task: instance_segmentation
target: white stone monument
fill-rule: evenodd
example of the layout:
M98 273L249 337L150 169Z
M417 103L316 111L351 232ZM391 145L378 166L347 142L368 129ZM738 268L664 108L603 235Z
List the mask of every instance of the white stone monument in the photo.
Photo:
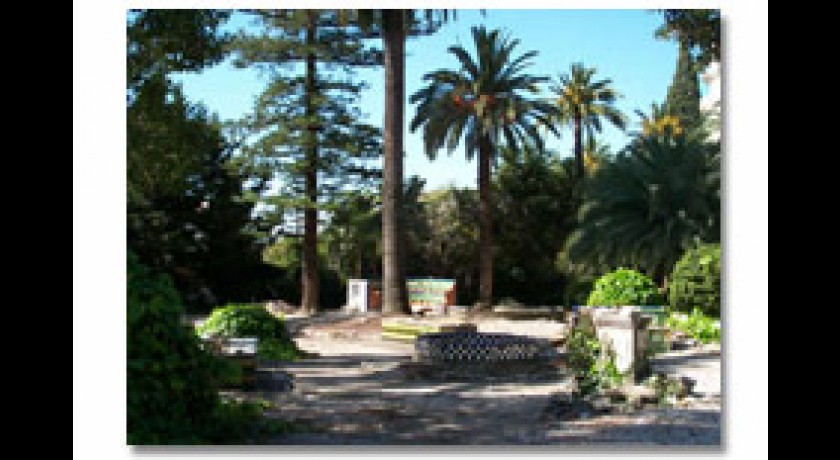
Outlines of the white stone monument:
M347 301L345 309L349 312L366 312L369 308L369 281L364 279L348 279L348 286Z
M646 360L645 352L648 346L647 339L647 327L650 321L650 317L642 315L638 308L629 307L603 308L596 308L588 309L588 313L592 319L592 323L599 341L612 349L615 353L615 364L620 372L631 375L635 379L639 378L646 370L648 364Z

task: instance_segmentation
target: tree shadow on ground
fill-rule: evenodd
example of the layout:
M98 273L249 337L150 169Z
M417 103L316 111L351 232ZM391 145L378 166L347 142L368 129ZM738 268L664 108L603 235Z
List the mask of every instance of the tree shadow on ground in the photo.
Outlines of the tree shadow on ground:
M706 350L702 351L696 351L689 353L676 354L674 355L668 354L652 357L651 363L658 366L680 366L692 364L698 362L702 362L720 359L721 355L720 350Z
M357 367L364 363L384 363L398 361L407 361L411 359L409 355L385 355L369 353L358 353L352 354L312 358L295 361L283 361L263 360L260 364L260 368L280 368L284 369L295 368L311 368L328 367L351 368Z
M285 435L269 441L276 444L319 445L349 444L404 445L534 444L643 443L655 445L720 444L720 412L691 410L672 412L666 417L653 417L641 424L638 417L620 416L600 416L587 420L560 422L545 418L544 410L552 393L569 390L568 382L557 380L531 380L515 375L493 380L453 381L410 378L404 368L410 357L360 353L326 357L289 363L275 363L277 372L289 372L295 376L295 391L263 393L275 401L276 409L267 412L269 417L302 422L311 428L308 432ZM599 417L614 417L597 424Z
M667 409L645 409L634 415L635 421L628 416L616 415L605 415L600 424L595 418L568 422L558 422L550 423L545 432L546 443L571 444L641 444L672 446L691 446L699 449L722 448L720 411L714 410L680 409L669 408ZM637 423L641 419L645 423Z

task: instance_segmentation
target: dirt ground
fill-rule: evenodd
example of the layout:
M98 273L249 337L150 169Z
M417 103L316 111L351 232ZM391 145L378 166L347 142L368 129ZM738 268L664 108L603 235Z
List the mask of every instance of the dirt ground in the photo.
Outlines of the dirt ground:
M317 338L375 340L380 337L382 322L419 326L439 325L451 325L463 323L475 324L480 332L502 332L527 335L541 338L556 339L565 335L566 324L546 319L524 319L510 320L491 314L479 314L423 317L402 315L382 316L378 314L365 314L337 312L330 312L312 316L291 314L285 316L286 325L294 335Z
M309 427L307 432L281 436L271 441L276 444L334 445L339 444L407 444L424 445L447 444L546 444L575 445L630 444L638 446L679 445L702 445L711 448L721 448L720 350L712 347L665 354L654 362L655 369L678 375L688 375L697 380L696 394L674 407L645 409L628 414L595 415L563 422L545 414L551 395L571 392L570 379L560 370L556 375L524 374L504 378L449 381L418 378L404 368L410 362L413 346L409 343L381 340L379 336L379 317L335 314L312 317L288 317L287 322L301 348L318 356L291 363L273 363L262 370L273 375L291 376L294 388L289 392L265 391L259 395L273 401L276 407L267 414L272 417L302 422ZM486 318L485 324L504 329L502 320ZM551 337L553 324L546 324L542 333ZM525 327L523 323L508 325L513 329Z

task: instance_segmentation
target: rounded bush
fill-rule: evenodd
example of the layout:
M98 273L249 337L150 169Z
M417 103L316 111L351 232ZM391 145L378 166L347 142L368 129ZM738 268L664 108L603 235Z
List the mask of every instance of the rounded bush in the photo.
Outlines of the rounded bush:
M263 306L243 304L234 304L215 309L210 316L197 330L199 334L208 336L221 337L255 337L259 338L258 347L258 355L263 358L285 360L293 360L302 355L290 337L285 327L283 320L269 313Z
M274 316L261 306L245 304L232 304L214 310L206 321L197 330L202 335L229 337L257 337L262 340L267 339L287 339L288 335L282 320Z
M633 305L637 306L648 305L660 305L665 302L654 282L647 276L635 270L620 268L599 278L595 283L587 301L587 305L594 306L616 306Z
M674 266L669 285L669 297L671 308L676 311L689 312L696 308L706 315L716 317L720 317L721 291L720 277L721 267L721 249L719 244L704 244L686 252Z
M135 254L129 253L127 277L127 428L129 444L184 444L206 442L209 437L209 431L217 422L216 412L220 404L215 383L219 377L219 362L200 348L198 339L189 327L181 323L182 303L171 278L167 275L154 273L140 264Z

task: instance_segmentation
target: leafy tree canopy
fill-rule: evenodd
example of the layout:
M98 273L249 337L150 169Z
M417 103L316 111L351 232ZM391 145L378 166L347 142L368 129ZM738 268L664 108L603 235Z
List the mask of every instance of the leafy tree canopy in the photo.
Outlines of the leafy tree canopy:
M663 15L664 24L658 28L655 34L658 38L671 39L687 44L690 48L698 50L697 62L700 66L704 66L713 61L721 61L721 40L720 9L664 9L658 11Z
M127 66L129 87L133 87L142 82L151 75L158 73L164 74L181 71L195 71L221 61L224 56L224 47L228 37L219 33L219 27L230 17L231 11L205 9L185 10L145 9L143 10L131 10L128 15L127 40Z

